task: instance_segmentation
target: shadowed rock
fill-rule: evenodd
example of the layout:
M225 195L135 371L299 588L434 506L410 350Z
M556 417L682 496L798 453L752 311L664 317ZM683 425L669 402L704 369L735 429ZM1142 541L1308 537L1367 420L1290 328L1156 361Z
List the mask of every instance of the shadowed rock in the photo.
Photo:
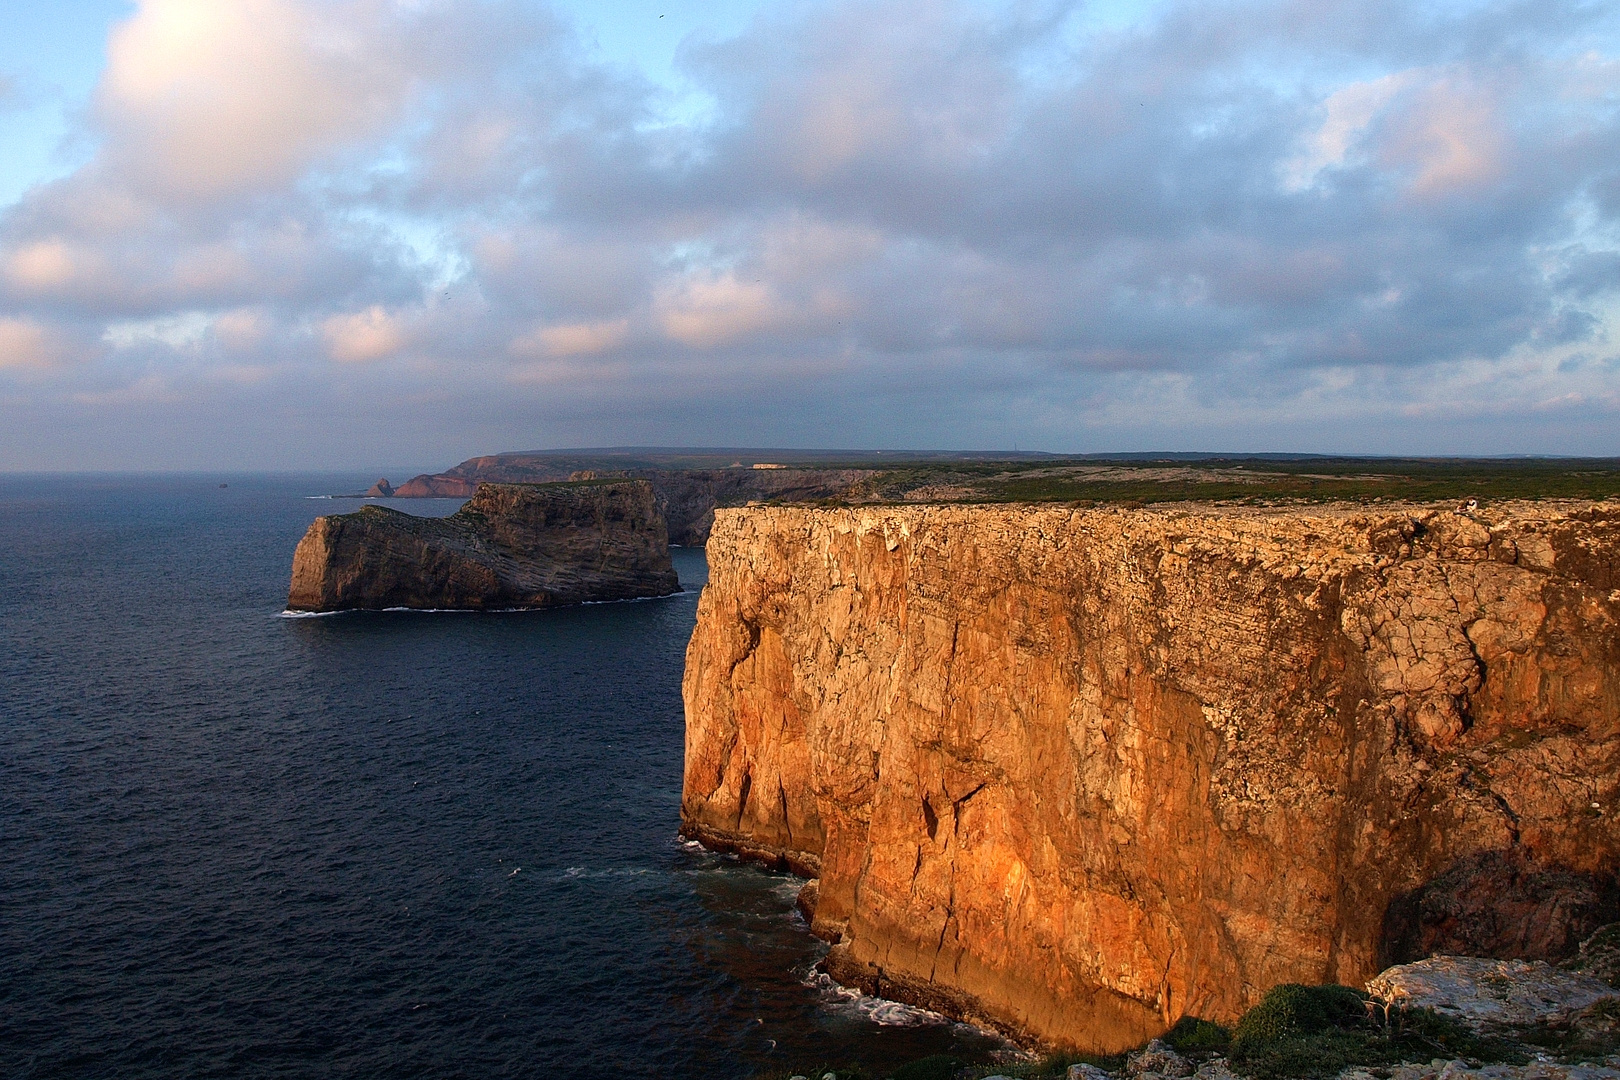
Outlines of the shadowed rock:
M1612 874L1579 873L1560 866L1540 866L1523 847L1471 854L1420 888L1392 902L1385 919L1385 960L1394 965L1437 955L1553 960L1571 955L1597 928L1620 918L1620 894Z
M296 611L403 608L484 610L553 607L584 602L660 596L680 591L669 553L664 523L655 508L650 486L641 480L539 485L481 485L466 506L447 518L418 517L371 505L351 514L317 518L296 549L287 608Z

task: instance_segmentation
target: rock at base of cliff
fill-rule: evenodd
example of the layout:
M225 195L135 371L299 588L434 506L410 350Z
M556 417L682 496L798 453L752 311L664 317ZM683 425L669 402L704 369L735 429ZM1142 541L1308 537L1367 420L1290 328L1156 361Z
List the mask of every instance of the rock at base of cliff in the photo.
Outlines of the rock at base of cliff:
M1462 1022L1476 1031L1514 1033L1540 1028L1563 1028L1602 1002L1620 1003L1620 992L1587 974L1560 970L1542 961L1500 960L1472 957L1436 956L1411 964L1389 968L1367 983L1367 992L1385 1005L1412 1008L1428 1008Z
M302 612L403 608L424 609L495 610L546 608L588 602L665 596L681 590L669 554L666 531L646 481L528 485L484 484L458 512L446 518L418 517L371 505L355 513L317 518L296 549L287 609Z

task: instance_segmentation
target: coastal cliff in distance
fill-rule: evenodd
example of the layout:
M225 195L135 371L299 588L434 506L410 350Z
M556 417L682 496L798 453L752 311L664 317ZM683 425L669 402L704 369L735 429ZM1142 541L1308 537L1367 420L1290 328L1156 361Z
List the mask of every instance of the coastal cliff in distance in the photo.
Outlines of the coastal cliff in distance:
M396 608L484 610L551 607L584 602L662 596L679 591L663 521L655 509L651 488L644 481L607 481L549 485L483 484L460 510L446 518L418 517L371 505L351 514L317 518L295 550L287 609L308 612Z
M1110 1052L1141 1043L1188 1014L1229 1023L1281 982L1360 984L1390 963L1437 951L1528 958L1566 955L1591 928L1616 917L1615 875L1620 844L1620 504L1515 502L1468 512L1432 506L1274 509L1188 505L1134 509L1020 505L721 509L708 545L710 572L687 657L683 834L820 877L805 893L815 932L835 942L825 967L839 981L1057 1044Z
M683 468L617 467L613 460L561 456L516 454L473 458L442 474L420 475L384 493L375 487L368 495L381 494L406 498L433 497L466 497L482 482L551 482L588 477L619 477L644 480L651 483L657 508L665 520L671 544L700 547L707 539L716 507L739 507L755 501L776 500L795 502L850 497L863 482L878 474L872 469L787 467Z

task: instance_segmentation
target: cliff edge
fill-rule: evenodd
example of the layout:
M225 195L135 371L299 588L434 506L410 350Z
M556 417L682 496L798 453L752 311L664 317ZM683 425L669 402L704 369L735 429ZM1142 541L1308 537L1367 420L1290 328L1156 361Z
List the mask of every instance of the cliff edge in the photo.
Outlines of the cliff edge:
M295 550L287 609L313 612L384 608L465 609L543 608L592 601L661 596L679 591L662 518L656 512L651 487L642 480L541 485L483 484L460 510L446 518L419 517L370 505L354 513L316 518Z
M708 546L710 572L687 657L684 834L816 875L812 929L836 943L825 964L838 980L1057 1044L1110 1052L1142 1043L1187 1014L1229 1022L1281 982L1361 984L1388 964L1435 952L1555 958L1615 914L1620 788L1620 505L1526 502L1461 512L1446 507L1261 509L1205 506L1082 510L1053 506L721 509Z

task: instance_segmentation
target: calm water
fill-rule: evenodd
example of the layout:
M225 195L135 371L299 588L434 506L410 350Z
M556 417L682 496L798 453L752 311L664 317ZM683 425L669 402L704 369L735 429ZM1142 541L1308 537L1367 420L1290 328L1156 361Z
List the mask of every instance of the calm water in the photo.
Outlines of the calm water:
M9 1077L542 1076L568 1065L594 1076L744 1077L833 1058L880 1068L948 1048L986 1050L984 1037L903 1008L841 996L808 974L821 951L791 908L798 882L683 846L676 837L682 752L681 669L705 568L701 551L674 552L686 594L664 600L517 614L358 614L308 619L280 618L293 547L312 517L357 505L305 499L314 492L363 489L369 477L136 479L0 478L0 1074ZM411 511L446 514L458 504L414 502Z

